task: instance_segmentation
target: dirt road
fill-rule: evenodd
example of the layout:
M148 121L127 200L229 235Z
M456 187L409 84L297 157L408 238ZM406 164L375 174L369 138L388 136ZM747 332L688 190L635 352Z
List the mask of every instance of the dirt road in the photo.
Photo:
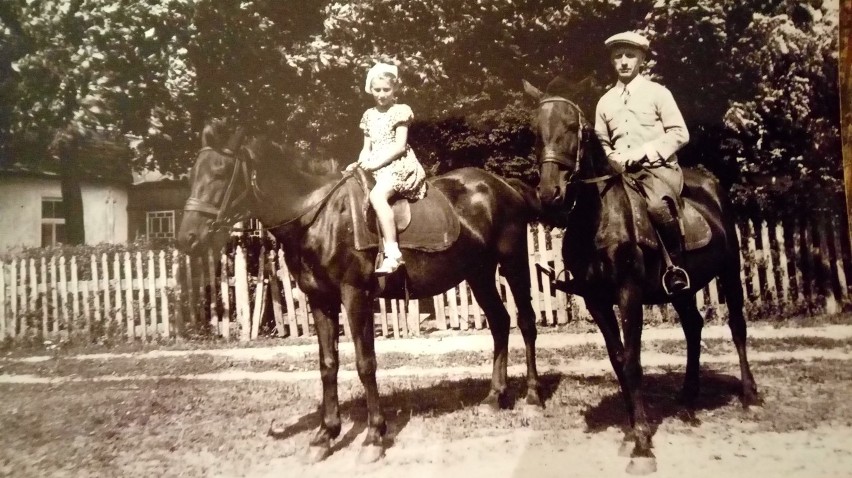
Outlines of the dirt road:
M546 337L539 355L547 407L543 416L529 416L519 408L482 416L474 405L487 394L490 347L488 340L445 338L436 347L427 341L399 341L380 351L380 387L389 424L388 450L382 463L358 466L355 459L364 430L363 399L350 354L343 351L340 394L344 428L327 462L304 466L299 457L318 418L315 412L319 388L313 352L205 352L52 358L47 360L0 360L0 476L209 476L294 477L325 476L430 477L623 476L627 460L617 455L625 413L604 351L593 334ZM644 357L650 418L658 428L653 439L659 467L655 477L777 477L852 476L852 326L828 328L752 329L751 355L754 373L766 402L763 407L744 412L737 402L738 368L724 331L706 334L698 426L680 421L675 399L682 378L684 350L678 332L647 334ZM510 393L512 400L524 396L520 349L512 348ZM278 441L265 434L273 421L286 431Z

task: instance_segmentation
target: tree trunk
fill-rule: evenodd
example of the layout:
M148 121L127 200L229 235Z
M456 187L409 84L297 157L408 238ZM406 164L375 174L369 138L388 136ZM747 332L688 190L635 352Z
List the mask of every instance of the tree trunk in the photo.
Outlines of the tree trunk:
M850 29L852 21L852 0L843 0L840 15L841 33L841 50L840 77L841 83L840 100L842 125L841 129L843 164L846 198L847 219L849 217L849 237L852 237L852 114L849 103L852 98L852 68L850 46L852 39L852 33Z
M66 136L58 140L57 154L60 167L61 190L65 221L65 243L71 245L80 245L85 244L84 212L80 182L80 169L77 159L80 142Z

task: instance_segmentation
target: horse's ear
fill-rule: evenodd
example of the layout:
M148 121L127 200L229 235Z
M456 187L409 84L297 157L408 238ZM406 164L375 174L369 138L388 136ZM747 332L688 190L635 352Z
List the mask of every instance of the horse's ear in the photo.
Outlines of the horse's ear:
M227 144L227 148L232 151L236 151L239 147L242 141L244 134L244 128L240 126L241 127L237 127L235 131L229 140Z
M210 123L204 126L201 134L202 146L204 148L210 147L211 148L215 148L215 144L216 140L213 126Z
M542 96L542 91L537 88L525 80L522 80L524 89L525 92L536 100L540 100Z

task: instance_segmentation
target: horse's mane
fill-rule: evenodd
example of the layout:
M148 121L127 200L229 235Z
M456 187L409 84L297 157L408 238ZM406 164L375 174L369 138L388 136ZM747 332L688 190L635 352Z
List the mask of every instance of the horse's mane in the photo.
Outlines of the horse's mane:
M276 167L290 169L302 174L313 176L327 176L338 172L338 162L334 159L326 158L320 155L316 155L297 147L276 142L261 135L250 138L246 146L252 152L253 156L265 163L269 163Z

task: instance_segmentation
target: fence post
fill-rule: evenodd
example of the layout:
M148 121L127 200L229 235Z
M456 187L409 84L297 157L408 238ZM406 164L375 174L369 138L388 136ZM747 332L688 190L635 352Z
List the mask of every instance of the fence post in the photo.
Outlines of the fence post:
M209 289L209 308L210 318L209 322L211 327L212 334L222 334L222 329L220 323L220 319L217 310L217 297L216 270L213 252L212 249L208 249L206 259L207 257Z
M161 319L163 329L160 333L162 336L169 337L169 308L167 291L168 281L165 258L165 251L161 250L158 257L159 261L160 293Z
M73 325L69 317L68 290L68 286L66 270L66 261L64 256L61 256L59 260L59 280L60 304L63 322L65 326L64 336L69 337L73 330Z
M766 220L762 220L759 225L761 242L763 263L766 279L766 288L769 292L770 296L765 299L777 305L781 304L778 299L779 295L777 290L775 276L776 270L774 256L770 243L769 230Z
M466 281L462 281L458 286L459 287L460 311L460 322L461 330L466 331L470 327L468 322L470 317L469 296L468 289Z
M554 268L556 271L565 270L564 262L562 256L562 248L564 237L563 235L557 235L556 231L552 229L550 234L551 240L551 253L554 263ZM563 290L555 290L555 297L556 319L558 324L563 325L568 324L568 296Z
M791 299L790 292L790 282L788 264L788 258L784 235L784 231L780 222L775 224L775 235L779 257L779 262L778 266L781 278L781 304L782 304Z
M37 300L39 295L36 271L36 262L34 258L30 258L29 263L29 284L30 288L29 309L34 321L32 325L35 330L39 328L35 320L37 308Z
M104 328L107 329L114 319L114 315L112 312L110 297L110 285L108 261L106 253L102 253L101 260L102 282L102 286L104 302L104 313L103 320Z
M287 321L289 329L289 333L291 337L299 337L300 335L296 317L295 304L292 291L293 289L290 274L284 258L283 250L279 249L277 254L278 258L279 272L279 278L281 279L285 300L285 304L287 308ZM303 330L303 334L307 334L307 330Z
M551 282L545 277L541 277L544 303L544 325L556 325L557 320L554 314L553 293L551 286ZM537 233L538 249L540 260L545 266L549 266L550 255L547 246L547 242L544 225L538 224ZM507 298L510 293L507 289ZM511 316L516 317L516 315Z
M140 251L136 251L136 279L133 283L139 286L139 300L135 303L139 304L139 325L142 330L142 342L148 342L148 314L147 307L145 307L145 275L142 269L142 254Z
M455 285L447 290L446 295L449 308L449 314L450 326L454 329L458 329L460 326L459 322L459 318L456 289Z
M90 257L91 269L91 287L93 295L94 317L94 321L98 326L102 326L102 319L100 295L100 278L99 276L97 259L95 255L91 253Z
M18 309L17 301L18 301L18 259L13 259L11 264L10 273L10 312L11 312L9 325L8 329L10 334L10 337L15 338L17 335Z
M172 278L175 284L175 295L176 299L175 304L175 336L179 341L184 335L184 316L183 307L184 303L183 282L181 278L182 271L181 268L182 256L178 254L178 250L172 250Z
M6 318L6 282L5 278L6 272L6 265L4 261L0 260L0 339L5 339L7 335Z
M844 259L845 255L844 249L841 237L843 229L842 224L838 217L833 215L831 218L831 228L833 232L833 237L835 252L835 260L837 271L838 282L840 289L840 298L845 301L849 296L845 267L845 263Z
M439 330L447 330L447 326L443 298L443 294L439 294L432 297L434 306L435 316L436 325Z
M271 250L266 257L264 267L268 267L268 273L269 289L276 329L278 337L285 338L284 325L285 327L281 299L281 290L279 284L279 278L276 272L275 260L276 254L274 250ZM225 270L223 266L223 277L225 274Z
M25 337L27 328L28 308L28 303L27 290L28 286L27 279L27 260L23 257L20 261L19 272L19 276L20 284L18 289L19 297L19 324L18 333L21 337Z
M59 281L57 273L57 260L55 256L52 256L50 262L51 300L53 308L53 318L52 331L55 338L58 338L60 332L61 316L58 285Z
M121 328L127 329L124 317L125 315L125 306L123 305L122 292L121 263L121 252L116 252L113 256L113 276L110 282L114 285L114 291L115 315L113 320L116 326L116 331L123 329Z
M818 251L821 268L825 273L820 276L818 280L821 285L820 289L824 290L825 294L825 312L830 315L839 312L839 308L834 289L834 281L832 275L832 271L830 253L828 246L826 223L826 216L822 213L819 217L817 233L819 234Z
M801 243L803 236L801 233L802 223L799 219L794 219L791 221L792 231L793 253L793 262L796 282L797 298L797 302L802 303L805 299L805 282L803 268L804 270L805 261L801 253Z
M481 330L484 326L481 308L476 300L475 295L471 292L470 296L471 304L471 312L474 318L475 328Z
M130 252L125 251L124 254L124 264L125 278L124 285L126 286L125 290L126 315L128 334L127 340L130 342L134 341L136 335L135 324L135 312L133 304L133 275Z
M257 339L259 334L259 326L264 314L265 309L266 287L266 269L264 265L266 254L265 247L262 245L258 259L258 267L257 280L255 288L255 294L254 309L251 316L251 330L250 339L253 340Z
M239 326L239 341L244 342L250 340L250 313L247 264L242 246L237 246L236 249L234 262L235 293L237 318L237 322Z
M157 314L157 299L155 279L156 271L153 251L149 250L147 252L147 264L148 302L149 300L148 308L150 315L150 324L149 328L153 340L158 335Z

